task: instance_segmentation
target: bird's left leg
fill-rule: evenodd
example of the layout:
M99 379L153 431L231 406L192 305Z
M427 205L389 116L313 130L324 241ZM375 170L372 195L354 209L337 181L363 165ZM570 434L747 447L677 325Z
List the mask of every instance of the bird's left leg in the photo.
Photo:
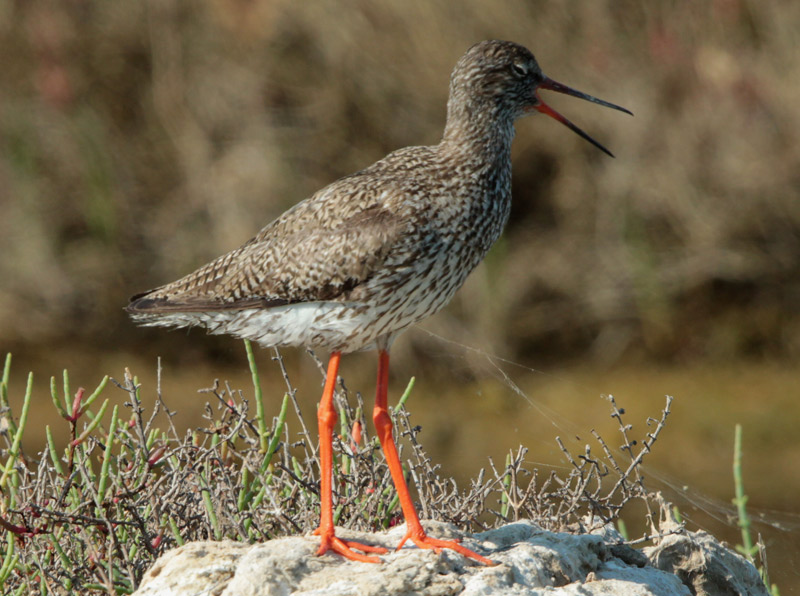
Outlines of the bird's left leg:
M332 447L333 430L338 418L333 402L333 398L341 354L340 352L333 352L330 357L325 386L318 410L319 437L320 441L319 450L320 472L320 498L321 504L320 525L314 533L320 536L320 546L317 554L322 555L330 549L350 559L365 562L380 562L379 557L363 555L352 550L357 549L363 552L382 553L388 552L385 548L360 544L356 542L343 540L336 536L333 518L332 491L332 466L333 462Z
M388 351L380 350L379 354L378 375L375 405L373 413L373 419L380 442L394 483L407 525L407 531L397 548L400 549L406 541L410 539L420 548L432 549L438 552L443 548L451 549L465 556L476 560L487 565L494 565L494 562L460 545L457 541L436 539L428 536L421 524L409 492L393 437L392 423L387 408L389 357Z

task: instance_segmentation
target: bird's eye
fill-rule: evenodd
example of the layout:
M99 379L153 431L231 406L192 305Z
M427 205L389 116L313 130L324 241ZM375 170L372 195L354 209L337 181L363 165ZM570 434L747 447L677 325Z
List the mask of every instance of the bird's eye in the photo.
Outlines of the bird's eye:
M519 77L524 77L528 75L528 70L526 66L520 63L512 63L511 67L515 75Z

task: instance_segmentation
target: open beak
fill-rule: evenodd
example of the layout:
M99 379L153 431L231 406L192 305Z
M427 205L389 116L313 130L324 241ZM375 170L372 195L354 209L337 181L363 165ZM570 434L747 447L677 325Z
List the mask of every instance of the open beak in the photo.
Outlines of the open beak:
M610 108L615 109L633 115L629 110L619 106L584 93L545 77L542 83L539 84L536 92L536 96L538 103L530 108L549 116L563 124L608 155L614 157L611 152L566 118L547 105L538 95L538 89L546 89L569 95L589 101Z

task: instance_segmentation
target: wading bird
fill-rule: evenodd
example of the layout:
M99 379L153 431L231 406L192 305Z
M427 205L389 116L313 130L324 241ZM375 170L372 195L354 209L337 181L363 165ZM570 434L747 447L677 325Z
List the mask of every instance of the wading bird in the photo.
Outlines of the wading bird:
M509 216L511 201L511 149L515 120L536 110L557 120L609 155L605 148L541 100L539 90L552 90L629 113L626 109L572 89L545 76L530 51L516 43L492 40L473 45L457 63L451 76L446 125L439 145L401 148L363 170L336 181L282 214L244 245L176 281L133 297L126 310L142 325L206 327L211 333L234 335L267 346L302 346L330 351L327 377L318 411L321 509L319 555L331 550L354 560L376 562L385 549L343 540L334 534L332 496L332 432L337 419L333 398L341 354L373 348L378 350L378 376L373 420L405 515L407 531L398 548L410 539L421 548L450 549L489 565L491 561L453 541L428 537L420 522L401 469L386 405L390 346L401 331L444 307L499 236Z

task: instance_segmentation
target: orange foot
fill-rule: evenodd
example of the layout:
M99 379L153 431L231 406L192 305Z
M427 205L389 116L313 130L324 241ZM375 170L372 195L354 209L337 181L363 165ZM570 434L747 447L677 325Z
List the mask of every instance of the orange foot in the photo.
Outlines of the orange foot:
M366 545L353 541L342 540L336 536L333 530L323 532L320 527L313 534L321 536L320 545L316 555L321 555L330 550L339 554L349 559L363 562L376 563L381 563L380 559L375 556L369 556L356 552L352 549L373 553L384 554L389 551L383 547Z
M420 548L427 549L431 549L438 553L443 549L450 549L455 551L466 557L471 558L491 567L497 564L495 562L472 551L462 546L458 540L444 540L432 538L428 536L422 531L409 529L406 534L397 547L397 551L410 539Z

